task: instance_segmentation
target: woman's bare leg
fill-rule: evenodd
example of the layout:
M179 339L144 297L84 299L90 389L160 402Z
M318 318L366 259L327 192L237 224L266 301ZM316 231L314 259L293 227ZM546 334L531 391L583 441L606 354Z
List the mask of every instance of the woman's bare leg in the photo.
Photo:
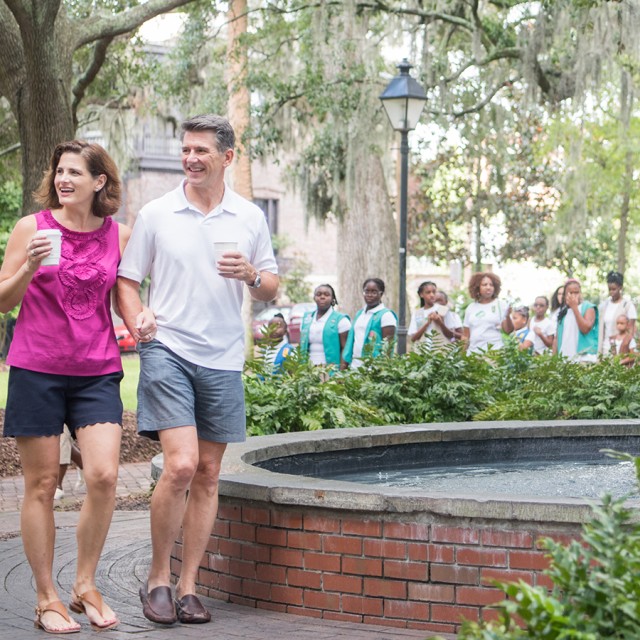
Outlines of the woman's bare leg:
M113 514L118 474L121 433L121 425L110 423L103 423L77 429L76 433L83 457L83 469L87 490L77 527L78 559L76 579L73 590L75 598L89 591L96 589L95 578L98 563L102 552ZM117 618L109 606L105 603L101 614L92 605L83 602L90 621L100 626L114 622Z
M53 512L53 498L57 484L59 468L59 435L42 437L17 437L16 441L24 474L25 492L21 513L21 530L25 553L33 573L36 586L38 607L43 608L47 605L60 599L52 576L55 538L55 524ZM75 629L80 627L72 618L69 623L57 613L47 612L42 615L41 621L47 627L53 630Z

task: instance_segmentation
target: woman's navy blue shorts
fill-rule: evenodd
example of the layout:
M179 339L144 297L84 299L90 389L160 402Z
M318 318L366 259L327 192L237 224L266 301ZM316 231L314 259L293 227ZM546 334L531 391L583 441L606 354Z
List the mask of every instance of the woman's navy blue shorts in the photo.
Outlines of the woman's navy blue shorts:
M4 437L11 437L60 435L66 423L72 434L78 428L99 423L113 423L122 425L123 406L120 396L120 383L124 373L118 372L97 376L71 376L42 373L11 366L9 374L8 393L4 424Z

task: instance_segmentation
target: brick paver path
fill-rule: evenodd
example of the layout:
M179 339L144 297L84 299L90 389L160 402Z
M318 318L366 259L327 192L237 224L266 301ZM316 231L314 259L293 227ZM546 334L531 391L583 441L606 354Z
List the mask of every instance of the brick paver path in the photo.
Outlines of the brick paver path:
M180 640L210 638L214 640L397 640L424 639L430 634L420 631L322 620L255 609L202 598L213 615L213 622L206 625L175 625L171 627L156 626L142 616L138 590L147 573L150 556L148 512L116 512L99 568L98 586L122 621L118 629L101 633L105 639L156 640ZM20 536L11 537L19 528L19 509L23 493L22 478L0 479L0 534L8 538L0 542L0 640L30 640L51 637L33 627L35 596L31 572L24 556ZM76 547L75 538L76 512L56 512L57 533L54 575L63 598L67 602L74 575ZM118 489L118 495L143 491L150 487L150 463L121 465ZM84 616L76 616L83 625L81 633L66 636L79 640L96 640L96 633L91 630ZM72 497L76 476L72 469L65 480L65 493Z

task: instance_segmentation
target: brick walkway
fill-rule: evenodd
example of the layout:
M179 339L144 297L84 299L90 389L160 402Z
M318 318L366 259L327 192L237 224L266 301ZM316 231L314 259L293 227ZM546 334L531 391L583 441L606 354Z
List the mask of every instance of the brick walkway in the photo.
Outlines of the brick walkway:
M116 512L99 568L98 585L123 622L116 630L103 632L104 638L147 640L200 639L205 636L221 640L263 640L270 638L281 640L394 640L425 639L429 635L422 631L389 628L378 626L328 621L249 608L210 599L203 599L213 614L214 622L208 625L176 625L172 627L159 627L149 622L142 616L138 593L141 582L146 578L150 554L148 512ZM21 477L0 480L0 536L8 538L0 542L0 640L30 640L48 637L33 628L33 611L35 596L30 568L25 560L20 537L15 535L19 530L19 515L24 485ZM54 575L63 599L67 599L74 575L75 557L75 525L78 512L56 512L57 535ZM150 463L121 465L117 494L122 495L146 491L150 485ZM84 490L74 493L75 471L71 470L65 479L65 499L84 495ZM97 638L82 615L77 618L83 625L82 631L69 637L85 640Z

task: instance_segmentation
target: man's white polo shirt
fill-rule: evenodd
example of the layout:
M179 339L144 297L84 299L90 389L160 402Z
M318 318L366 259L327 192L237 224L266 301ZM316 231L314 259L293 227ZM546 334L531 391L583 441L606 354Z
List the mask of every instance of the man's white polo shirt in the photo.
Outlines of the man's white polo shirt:
M244 363L244 328L241 315L244 282L226 279L218 275L212 244L217 241L238 241L238 249L258 271L278 272L265 215L257 206L235 193L227 185L221 204L205 216L186 199L183 182L178 188L145 205L139 213L118 270L118 275L139 282L151 275L149 306L155 314L158 327L157 339L174 352L191 363L213 369L241 371Z

